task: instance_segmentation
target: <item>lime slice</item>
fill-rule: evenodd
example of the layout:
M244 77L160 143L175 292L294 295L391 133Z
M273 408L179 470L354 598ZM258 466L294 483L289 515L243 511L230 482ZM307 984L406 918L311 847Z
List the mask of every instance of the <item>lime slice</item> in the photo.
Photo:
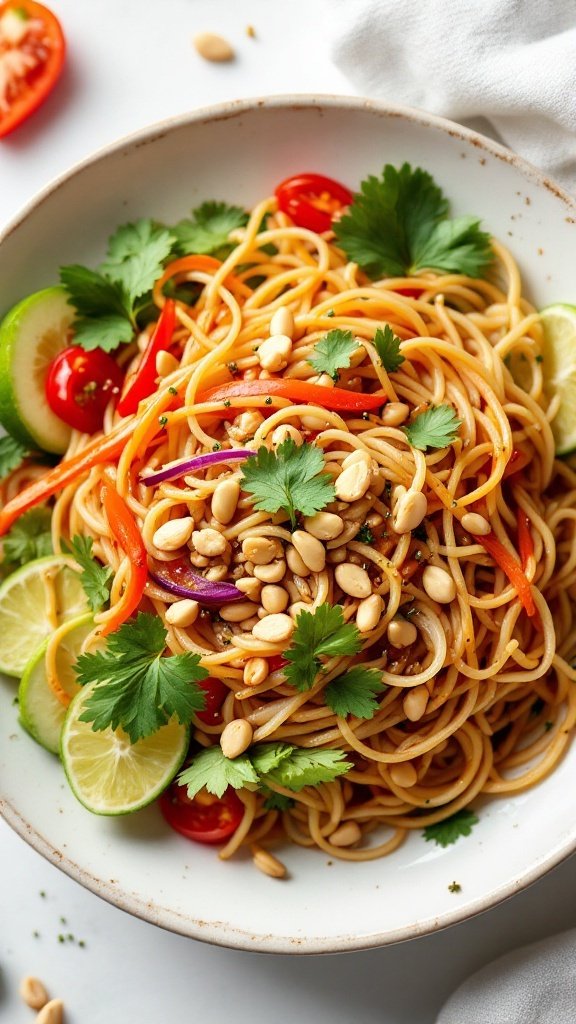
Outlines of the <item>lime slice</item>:
M37 292L18 303L6 316L0 326L0 421L9 434L26 446L61 454L66 451L72 431L48 406L45 393L45 384L48 368L58 353L70 344L70 329L75 313L68 303L65 290L59 286Z
M59 753L61 729L66 715L67 706L58 699L49 683L49 675L55 674L57 684L71 697L79 690L76 680L75 663L80 653L83 642L93 628L94 623L91 613L63 623L50 639L46 640L25 667L18 691L20 720L23 726L38 743L53 753Z
M183 763L188 748L189 730L174 718L155 733L132 744L121 728L115 731L110 728L97 732L93 731L90 723L80 721L80 716L97 682L84 687L72 701L65 719L61 737L61 756L68 781L77 799L92 813L104 815L118 815L130 813L149 804L165 789Z
M79 573L72 569L73 561L65 556L53 555L30 562L7 577L0 586L0 672L17 677L21 676L30 657L47 637L63 622L88 612L87 599L81 584Z
M557 304L546 307L541 313L541 321L544 333L543 356L542 366L547 390L550 396L559 395L560 399L559 409L551 424L555 439L557 454L564 455L576 449L576 307L566 304Z

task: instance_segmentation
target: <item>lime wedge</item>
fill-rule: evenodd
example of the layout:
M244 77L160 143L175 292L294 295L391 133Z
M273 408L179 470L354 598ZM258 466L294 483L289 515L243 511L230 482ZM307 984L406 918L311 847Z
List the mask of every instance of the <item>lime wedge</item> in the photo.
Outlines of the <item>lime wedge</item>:
M544 334L544 342L542 351L543 361L542 365L546 387L550 396L560 395L560 407L551 424L555 439L557 454L564 455L576 449L576 306L565 304L556 304L542 309L541 318Z
M76 617L88 611L87 599L81 584L79 573L72 569L73 561L65 556L53 555L30 562L7 577L0 586L0 672L17 677L21 676L31 655L35 653L43 641L63 622Z
M46 640L25 667L18 691L20 720L23 726L38 743L53 753L59 754L61 729L66 715L67 706L58 699L50 685L49 675L55 674L57 684L71 697L79 690L74 667L84 641L93 628L93 618L90 613L63 623L50 639ZM49 643L54 651L54 656L50 658Z
M66 451L72 431L48 406L45 391L45 383L48 369L57 354L70 344L70 330L75 312L68 303L66 291L60 287L53 287L35 293L18 303L6 316L0 325L0 421L8 433L26 446L60 454Z
M149 804L165 789L181 766L187 752L190 731L174 718L155 733L132 744L123 730L106 729L98 732L93 731L90 723L79 720L96 682L84 687L72 701L65 719L61 737L61 757L69 783L77 799L92 813L104 815L118 815L131 813Z

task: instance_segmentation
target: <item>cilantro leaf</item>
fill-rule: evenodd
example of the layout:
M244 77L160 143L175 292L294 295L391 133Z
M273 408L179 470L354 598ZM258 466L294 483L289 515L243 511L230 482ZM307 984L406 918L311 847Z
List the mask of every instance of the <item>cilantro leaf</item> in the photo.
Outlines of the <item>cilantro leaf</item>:
M70 301L81 318L97 318L103 315L114 315L125 318L128 316L126 297L121 287L97 271L92 270L81 265L76 264L60 267L60 281L69 293Z
M29 450L18 441L10 436L0 437L0 479L3 479L16 469L29 454Z
M119 315L112 315L96 318L82 318L74 321L74 342L88 351L99 348L107 352L112 352L121 344L132 342L134 335L134 328L130 320Z
M401 339L395 336L390 326L386 324L383 331L380 327L377 329L373 342L383 367L388 373L396 371L405 360L405 358L400 351L400 347Z
M334 226L338 242L350 259L357 263L373 279L384 276L403 276L407 273L415 274L425 269L479 276L492 260L489 235L480 230L478 220L470 216L448 220L449 203L428 172L405 163L398 170L388 163L384 168L381 177L370 176L364 181L348 210Z
M280 742L260 744L253 747L251 751L251 759L255 769L261 774L265 774L276 768L286 757L290 756L292 749L290 745Z
M314 355L307 360L319 374L326 373L334 380L338 380L339 370L350 366L351 356L359 347L351 330L334 329L328 332L314 347Z
M107 257L101 267L101 272L111 281L121 286L130 304L150 290L162 271L164 262L170 254L175 240L173 235L165 228L145 217L135 222L122 225L109 240Z
M458 435L458 429L463 421L458 419L452 406L445 404L437 406L432 406L418 415L409 425L401 428L406 435L411 446L425 452L429 448L443 448L453 443Z
M97 612L108 602L110 594L109 582L114 574L111 566L102 566L92 555L93 542L92 538L78 535L71 540L70 544L62 544L63 550L71 554L81 568L80 581L85 592L92 611Z
M285 788L298 792L306 786L319 784L325 782L330 782L353 767L352 762L344 760L346 756L344 751L335 749L306 749L298 747L292 747L288 756L282 759L278 765L263 776L263 782L269 780Z
M350 714L363 719L371 719L379 708L375 695L384 691L386 687L382 680L382 674L375 669L367 669L362 666L356 666L336 678L327 685L323 693L325 702L338 717L345 717Z
M473 827L477 824L479 820L475 813L466 809L462 809L444 820L425 827L423 834L426 841L433 841L438 845L446 847L456 842L460 837L470 835Z
M226 758L218 744L205 749L194 755L190 764L178 777L178 784L187 786L187 795L191 799L203 788L214 795L220 798L229 785L238 790L247 784L258 784L258 777L247 755L241 755L233 759Z
M323 471L324 459L322 451L314 445L305 443L298 447L292 439L288 438L273 452L262 446L256 455L248 458L243 465L243 476L240 482L241 488L253 496L255 509L276 513L281 509L288 512L293 528L296 524L296 511L307 517L313 515L334 499L335 491L331 476Z
M285 676L290 684L302 693L311 688L322 665L320 658L324 656L334 657L356 654L361 649L360 632L354 624L345 623L341 606L324 603L313 614L302 610L297 618L290 648L284 654L289 663L284 669Z
M166 644L166 631L159 617L146 613L139 613L135 621L126 623L108 637L106 650L81 655L76 662L77 680L82 686L96 681L96 686L87 701L80 720L92 723L93 731L122 728L128 735L132 743L155 732L175 715L182 724L188 724L195 712L204 709L206 697L197 684L208 675L207 671L199 665L200 655L188 653L162 657Z
M268 789L266 787L262 787L262 791L266 796L264 803L264 808L267 810L277 810L282 812L287 810L294 806L295 802L293 799L284 795Z
M3 554L5 563L10 563L13 568L53 553L51 534L51 511L43 505L29 510L20 517L3 539Z
M183 219L170 230L176 239L175 250L179 255L196 254L216 254L221 257L227 254L231 247L227 239L232 230L247 225L248 215L242 208L217 201L206 201L193 211L191 219Z

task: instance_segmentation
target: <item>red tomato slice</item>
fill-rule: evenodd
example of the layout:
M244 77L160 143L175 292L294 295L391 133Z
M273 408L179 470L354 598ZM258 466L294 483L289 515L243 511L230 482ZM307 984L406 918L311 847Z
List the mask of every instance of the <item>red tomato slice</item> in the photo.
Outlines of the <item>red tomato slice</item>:
M315 173L303 173L288 178L277 187L275 192L280 210L289 215L296 225L320 233L331 229L334 216L351 203L354 196L345 186L333 179Z
M61 26L53 13L35 0L10 0L0 5L0 66L7 77L6 83L0 90L0 137L5 136L36 110L56 84L63 67L66 45Z
M66 348L56 356L49 369L45 387L48 405L57 416L70 426L83 432L91 434L101 429L105 410L112 396L119 394L123 381L123 372L113 358L100 349L88 351L78 346Z
M205 706L203 710L196 713L196 717L202 722L208 725L219 725L222 721L222 717L220 711L226 697L230 691L222 681L216 677L208 677L197 684L205 692Z
M196 842L207 844L215 844L222 843L232 835L242 820L244 812L243 805L232 788L227 789L221 799L202 790L192 800L187 796L186 787L174 782L160 797L160 808L167 822L175 831Z

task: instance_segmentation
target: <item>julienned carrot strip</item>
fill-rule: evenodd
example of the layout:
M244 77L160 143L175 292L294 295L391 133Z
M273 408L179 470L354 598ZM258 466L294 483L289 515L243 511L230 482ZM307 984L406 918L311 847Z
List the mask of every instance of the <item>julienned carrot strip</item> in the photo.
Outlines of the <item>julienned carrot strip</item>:
M522 568L525 571L529 561L534 555L534 545L530 528L530 520L527 514L519 508L517 518L518 547Z
M159 299L164 286L168 280L177 275L199 271L205 273L213 274L222 266L222 262L214 257L207 255L189 255L175 260L167 265L162 275L154 287L154 296ZM252 294L251 289L231 273L225 278L224 283L231 291L235 291L247 298Z
M274 395L304 404L312 404L329 410L359 412L374 410L385 404L388 398L382 394L366 394L335 387L327 388L320 385L289 378L257 379L253 381L234 381L208 389L196 395L195 404L211 402L222 403L228 399L261 396L270 396Z
M112 614L105 616L100 635L105 636L117 629L137 608L141 600L148 575L147 554L138 525L126 502L111 485L103 485L101 496L112 534L130 561L130 573L128 582L120 600L111 610Z
M519 599L528 615L532 617L537 613L533 598L530 584L521 566L511 554L498 539L495 534L492 532L484 536L478 535L474 538L482 545L505 574L516 591Z
M11 526L24 512L47 499L98 464L116 459L120 454L134 428L132 420L106 436L100 437L90 443L80 452L70 458L63 461L27 487L8 502L0 512L0 536L6 533Z

